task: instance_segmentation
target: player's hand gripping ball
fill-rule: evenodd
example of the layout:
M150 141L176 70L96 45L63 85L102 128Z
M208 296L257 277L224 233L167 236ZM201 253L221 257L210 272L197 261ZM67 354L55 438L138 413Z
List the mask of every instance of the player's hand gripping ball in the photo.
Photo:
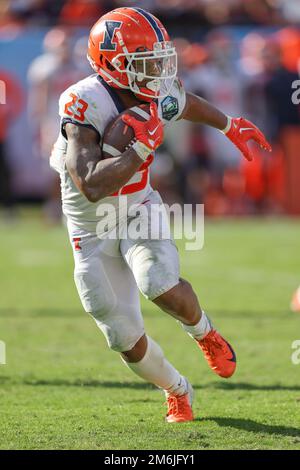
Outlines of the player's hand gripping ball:
M163 140L163 124L158 115L157 105L153 102L150 104L142 104L128 109L119 115L113 122L109 124L105 130L103 140L103 158L109 158L118 156L132 146L142 160L146 160L161 144Z

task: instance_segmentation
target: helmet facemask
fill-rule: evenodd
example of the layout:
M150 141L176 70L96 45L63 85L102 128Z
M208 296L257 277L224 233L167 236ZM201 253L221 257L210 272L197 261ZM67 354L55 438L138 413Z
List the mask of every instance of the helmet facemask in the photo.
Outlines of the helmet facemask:
M152 51L145 50L129 53L122 39L121 35L118 31L116 35L124 52L118 55L112 60L112 64L119 73L126 73L128 81L128 88L135 94L153 99L167 96L177 75L177 53L171 41L157 42L154 45Z

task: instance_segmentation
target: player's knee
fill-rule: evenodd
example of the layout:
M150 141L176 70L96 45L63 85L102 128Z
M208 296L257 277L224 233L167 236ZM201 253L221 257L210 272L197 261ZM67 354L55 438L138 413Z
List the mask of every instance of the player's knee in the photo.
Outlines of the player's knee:
M147 263L142 264L136 276L136 281L140 291L147 299L152 300L156 298L176 285L179 281L179 274L177 268L173 263L161 262L161 260L156 260L156 262L147 264Z
M146 299L153 300L169 290L178 283L178 278L172 274L165 273L164 279L155 279L155 276L147 275L140 281L139 280L138 285L139 289Z
M123 315L110 317L103 317L99 319L99 312L95 312L91 315L93 315L97 325L105 336L109 348L117 352L121 352L128 351L132 350L138 341L144 333L143 323L135 325L128 322L127 318Z
M132 246L124 244L123 247L124 255L133 272L138 287L142 294L148 299L152 300L173 287L179 282L179 264L178 253L175 245L172 240L152 240L134 244Z

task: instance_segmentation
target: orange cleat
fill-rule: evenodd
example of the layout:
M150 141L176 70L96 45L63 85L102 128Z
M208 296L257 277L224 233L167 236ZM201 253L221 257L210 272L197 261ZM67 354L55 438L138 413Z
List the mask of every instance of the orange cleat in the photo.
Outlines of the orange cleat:
M188 392L184 395L180 396L170 395L167 396L167 403L168 409L167 414L165 419L168 423L183 422L193 421L194 418L192 408L193 390L190 384L188 382Z
M208 363L211 368L215 373L224 378L228 378L232 376L236 368L236 356L231 346L216 330L212 330L201 340L196 340L200 348L201 348Z
M293 312L299 312L300 314L300 287L299 287L294 294L292 299L290 307Z

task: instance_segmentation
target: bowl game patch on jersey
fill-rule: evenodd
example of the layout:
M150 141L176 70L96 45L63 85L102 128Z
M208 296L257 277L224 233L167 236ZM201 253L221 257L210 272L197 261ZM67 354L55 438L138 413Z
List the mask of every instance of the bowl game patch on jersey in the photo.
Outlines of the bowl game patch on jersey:
M161 101L162 115L163 119L170 121L174 116L178 114L179 108L178 99L172 96L167 96Z

